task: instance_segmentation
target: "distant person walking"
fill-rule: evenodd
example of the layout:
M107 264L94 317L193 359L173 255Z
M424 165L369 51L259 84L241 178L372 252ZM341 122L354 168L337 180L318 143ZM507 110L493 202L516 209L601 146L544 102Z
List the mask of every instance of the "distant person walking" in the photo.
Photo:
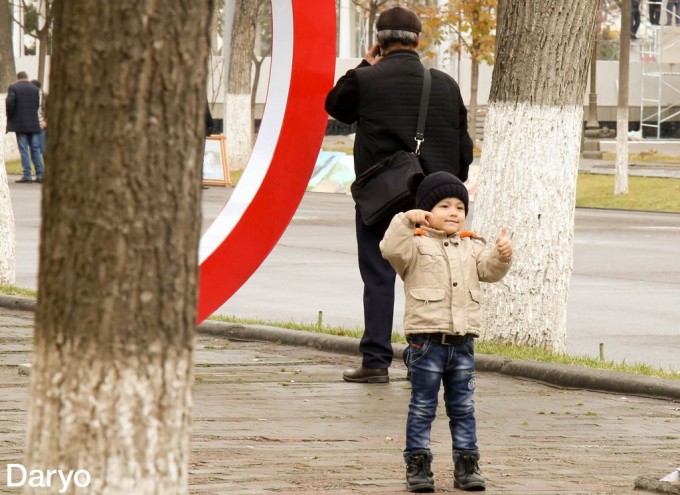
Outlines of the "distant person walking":
M46 151L46 135L47 123L45 107L46 107L46 95L42 89L42 85L40 81L36 79L31 81L35 86L39 88L40 94L40 102L38 115L41 129L40 138L40 148L42 157L44 162Z
M29 183L33 182L31 170L31 160L35 169L35 182L41 183L43 179L43 165L40 147L40 141L41 129L39 117L40 99L40 90L28 79L28 75L24 71L17 73L17 81L9 86L6 100L7 132L15 132L20 154L23 173L22 177L15 182L22 183Z

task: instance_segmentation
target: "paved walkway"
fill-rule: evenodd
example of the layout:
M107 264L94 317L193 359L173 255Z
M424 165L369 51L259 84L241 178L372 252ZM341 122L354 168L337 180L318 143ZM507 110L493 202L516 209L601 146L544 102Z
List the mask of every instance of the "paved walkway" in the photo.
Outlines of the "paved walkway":
M233 336L258 338L257 327L221 331L220 325L213 323L202 328L197 337L193 449L190 471L191 494L287 494L296 495L405 494L403 460L404 426L410 391L403 366L395 360L389 385L348 385L339 378L342 370L357 364L357 356L285 343L242 341ZM608 494L627 495L646 493L633 488L638 477L651 477L648 488L680 465L680 402L638 396L568 389L485 371L478 372L477 409L482 466L490 494ZM0 307L0 494L18 493L6 486L5 464L21 462L25 430L28 377L18 375L17 365L30 361L33 312ZM462 492L453 489L449 438L446 417L441 409L433 430L434 470L438 493ZM678 483L664 483L669 493L680 493ZM334 348L320 340L318 347ZM343 351L343 344L335 344L335 351ZM286 342L285 331L276 340Z

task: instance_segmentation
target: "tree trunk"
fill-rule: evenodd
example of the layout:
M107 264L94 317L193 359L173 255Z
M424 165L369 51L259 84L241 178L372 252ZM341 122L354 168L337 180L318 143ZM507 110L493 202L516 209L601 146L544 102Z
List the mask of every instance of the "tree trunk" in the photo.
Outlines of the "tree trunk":
M252 56L255 40L257 15L259 2L251 0L237 0L236 4L231 41L231 55L229 72L226 121L227 149L228 164L231 169L242 170L246 165L251 153L253 141L251 102L251 78Z
M7 285L14 285L16 281L15 254L16 234L15 225L5 164L4 145L4 131L6 128L6 118L5 103L7 94L0 91L0 134L3 138L0 142L0 254L0 284Z
M5 155L5 143L8 138L6 134L6 110L5 105L8 86L16 80L16 72L12 41L12 18L8 3L0 0L0 254L0 284L16 284L15 254L16 232L6 170Z
M38 54L38 74L37 78L44 86L45 80L45 73L46 59L48 51L49 37L49 28L46 23L46 26L38 32L38 41L39 45Z
M615 194L628 194L628 158L629 106L629 75L631 11L631 2L623 2L621 8L621 25L619 55L619 81L617 111L617 133L615 179Z
M500 36L500 27L502 26L503 18L505 14L505 5L508 0L498 0L496 11L496 28L495 49L495 53L499 52L498 51L498 40Z
M16 72L14 55L13 51L12 34L12 18L8 2L2 1L0 9L0 93L6 93L8 86L16 80ZM5 129L4 127L0 130L0 134L4 135ZM3 95L3 103L6 96L7 95Z
M471 79L470 92L469 113L468 132L474 145L477 146L477 137L476 133L477 127L477 101L479 77L479 62L473 58L471 65Z
M37 38L39 47L38 52L38 79L44 87L45 79L45 70L46 60L50 38L52 19L52 0L43 0L39 2L39 13L37 34ZM42 26L40 26L40 22L41 18L43 22Z
M139 2L132 0L107 0L94 3L61 1L54 4L55 33L51 77L50 130L47 143L50 160L43 187L39 282L25 465L27 469L88 470L91 479L86 494L129 495L187 494L193 370L193 340L197 298L197 251L201 219L200 203L209 29L213 0ZM23 493L56 493L56 489L28 488Z
M502 226L509 226L515 251L511 272L501 283L486 285L483 338L508 343L538 346L558 352L566 351L566 307L572 264L573 225L584 95L589 57L594 39L595 20L599 13L597 2L590 0L508 0L505 5L485 127L485 144L481 162L478 190L474 207L474 229L493 242Z

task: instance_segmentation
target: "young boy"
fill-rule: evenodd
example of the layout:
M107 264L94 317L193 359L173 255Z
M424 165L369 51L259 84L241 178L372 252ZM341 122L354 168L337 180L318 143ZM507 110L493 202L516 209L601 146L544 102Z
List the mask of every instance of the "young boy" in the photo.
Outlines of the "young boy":
M409 369L412 391L407 422L405 451L407 489L413 492L434 492L434 481L431 469L430 432L436 413L440 383L444 384L444 398L453 443L454 487L466 490L485 490L485 482L479 470L473 395L475 386L474 338L479 336L480 328L482 294L480 282L495 282L501 280L509 270L512 253L511 243L503 228L494 247L486 248L484 239L463 230L468 208L468 193L463 183L449 172L437 172L409 185L415 190L417 209L397 214L392 220L380 245L383 257L389 261L404 282L405 300L404 333L409 343L405 357Z

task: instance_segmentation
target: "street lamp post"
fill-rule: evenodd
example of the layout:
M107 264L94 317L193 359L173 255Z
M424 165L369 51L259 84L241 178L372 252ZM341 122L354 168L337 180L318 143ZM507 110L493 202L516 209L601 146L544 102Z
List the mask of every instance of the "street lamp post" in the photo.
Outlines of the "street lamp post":
M584 139L582 149L582 158L601 159L602 155L599 144L599 139L601 136L601 131L597 116L597 92L596 88L597 76L597 40L595 40L591 56L590 69L590 90L589 95L588 118L584 134Z

